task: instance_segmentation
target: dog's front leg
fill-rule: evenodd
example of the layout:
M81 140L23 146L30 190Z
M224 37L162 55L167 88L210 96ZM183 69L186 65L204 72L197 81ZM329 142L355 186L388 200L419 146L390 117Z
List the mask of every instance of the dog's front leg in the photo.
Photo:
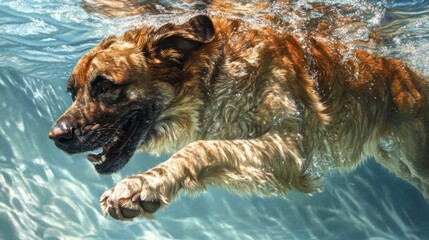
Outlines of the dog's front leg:
M171 202L177 195L180 189L190 192L204 190L207 185L213 185L228 188L237 192L248 193L255 192L264 195L283 195L288 189L292 189L304 192L312 191L311 179L304 174L307 164L302 156L302 136L292 134L284 135L270 134L253 140L209 141L197 141L187 146L175 154L167 161L144 173L129 177L121 181L113 188L104 193L100 200L105 213L122 220L132 218L140 215L151 219L155 211Z

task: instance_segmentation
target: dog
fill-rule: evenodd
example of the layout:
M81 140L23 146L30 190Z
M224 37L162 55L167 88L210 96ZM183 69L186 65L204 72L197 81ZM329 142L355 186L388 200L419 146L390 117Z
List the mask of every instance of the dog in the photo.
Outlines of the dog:
M196 15L183 24L166 24L160 27L146 27L130 30L120 37L108 37L79 60L68 81L67 88L73 99L72 105L53 125L49 135L57 147L70 154L100 150L99 154L91 153L87 157L99 174L109 174L120 170L137 150L156 154L173 153L169 159L146 172L125 178L101 196L100 201L104 213L122 221L139 217L153 218L156 211L172 202L181 190L188 192L204 191L209 184L239 193L283 196L290 190L306 193L314 192L322 185L319 174L334 169L349 172L369 157L373 157L381 164L418 188L425 198L429 200L429 91L427 79L401 61L372 55L362 50L352 50L334 41L311 34L302 38L267 27L258 27L241 20L209 15Z

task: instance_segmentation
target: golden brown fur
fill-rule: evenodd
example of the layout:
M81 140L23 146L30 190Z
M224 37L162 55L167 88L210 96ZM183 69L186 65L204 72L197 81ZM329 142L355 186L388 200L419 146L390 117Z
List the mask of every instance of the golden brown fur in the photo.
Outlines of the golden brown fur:
M86 85L92 74L102 74L114 80L116 84L128 84L127 94L136 95L130 101L154 98L162 101L162 110L157 117L151 134L140 147L140 150L157 154L165 152L174 153L169 160L144 173L124 179L101 196L101 205L104 211L119 219L128 219L136 216L125 212L131 209L143 217L153 218L152 211L145 211L139 201L160 202L162 208L173 201L181 189L191 192L204 190L207 185L219 186L236 192L283 196L290 190L310 193L318 187L316 173L332 169L351 170L371 155L376 157L377 161L418 188L429 200L429 126L428 85L424 78L399 60L373 56L359 50L352 52L346 47L314 35L300 41L297 37L267 28L257 28L242 21L210 16L214 29L214 38L197 36L206 25L197 17L182 25L167 25L158 29L146 27L129 31L122 37L107 39L84 56L78 63L72 74L77 92L77 100L67 112L83 111L87 123L97 111L108 111L106 106L90 99ZM199 43L196 49L182 51L157 45L166 35L183 37ZM125 111L126 107L116 110Z

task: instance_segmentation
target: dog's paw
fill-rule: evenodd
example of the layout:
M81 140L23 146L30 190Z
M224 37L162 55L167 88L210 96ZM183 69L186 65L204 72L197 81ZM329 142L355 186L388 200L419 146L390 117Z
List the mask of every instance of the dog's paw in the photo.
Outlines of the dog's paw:
M122 180L113 188L107 191L101 196L100 201L101 206L105 215L109 215L114 218L120 220L129 220L141 216L150 219L154 219L153 214L161 207L166 204L166 199L159 189L166 189L161 187L160 186L160 179L156 180L152 179L152 183L148 180L152 178L146 178L144 174L140 175L134 176Z

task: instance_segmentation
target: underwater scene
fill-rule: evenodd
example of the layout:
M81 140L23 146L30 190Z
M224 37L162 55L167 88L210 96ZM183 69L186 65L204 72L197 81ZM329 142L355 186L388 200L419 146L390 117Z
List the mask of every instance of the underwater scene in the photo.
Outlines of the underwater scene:
M373 54L402 60L429 77L429 0L394 0L266 1L246 0L236 1L152 0L146 1L128 0L0 0L0 239L257 239L429 239L429 203L416 188L370 159L348 174L332 170L322 176L324 187L318 193L304 194L291 191L284 197L241 196L213 186L194 196L181 191L179 197L167 207L156 212L154 220L139 218L132 221L119 221L104 215L99 203L100 196L123 178L145 171L167 160L169 155L156 156L142 152L135 154L123 169L111 175L99 175L84 154L69 155L58 149L48 137L52 124L70 105L72 100L66 88L66 83L76 63L86 52L111 35L119 36L128 30L144 25L159 26L168 23L181 23L198 14L209 14L237 18L255 25L261 25L298 35L317 30L316 22L327 24L324 31L352 49L363 49Z

